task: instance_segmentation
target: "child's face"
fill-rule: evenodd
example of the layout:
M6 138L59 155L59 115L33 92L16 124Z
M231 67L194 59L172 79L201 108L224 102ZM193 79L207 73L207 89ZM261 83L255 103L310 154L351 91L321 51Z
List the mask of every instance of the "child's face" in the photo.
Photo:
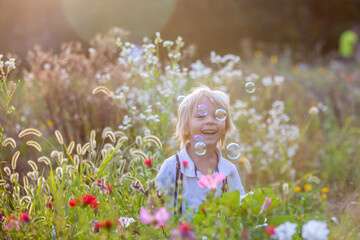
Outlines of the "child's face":
M200 99L198 105L203 106L201 107L207 106L207 114L203 114L203 112L199 112L197 105L192 114L189 120L189 129L190 141L193 142L194 135L199 135L203 136L202 141L208 146L212 145L216 146L218 142L225 134L225 124L226 126L225 120L221 121L217 120L215 116L215 112L218 108L214 104L208 97L204 96Z

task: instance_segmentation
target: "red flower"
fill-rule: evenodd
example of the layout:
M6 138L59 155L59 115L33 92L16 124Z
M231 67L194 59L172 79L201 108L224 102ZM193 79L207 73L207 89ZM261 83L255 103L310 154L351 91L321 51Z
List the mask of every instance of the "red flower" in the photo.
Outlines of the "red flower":
M188 161L187 160L183 160L182 163L185 169L187 167Z
M96 222L95 225L95 231L97 232L101 229L99 228L104 228L109 230L113 225L112 221L109 219L106 220L101 222Z
M244 231L241 233L241 237L246 238L248 237L248 235L246 231Z
M185 222L186 223L181 223L178 228L179 228L179 229L182 233L186 233L191 229L191 225L190 224Z
M105 220L105 222L103 223L103 227L107 229L110 229L112 226L113 225L110 219L109 219Z
M77 198L72 198L74 199L71 199L69 203L69 207L79 206L77 205L79 205L78 200Z
M132 229L131 231L137 234L139 234L139 233L136 229Z
M86 195L81 197L80 200L81 201L83 206L85 207L89 205L93 208L96 208L99 204L96 199L97 198L91 195L87 194Z
M102 184L102 182L100 178L97 182L98 184Z
M271 235L275 234L275 228L277 228L273 226L269 226L267 227L266 228L265 233L269 235Z
M149 158L145 160L144 163L146 166L151 167L152 167L152 160L153 159Z
M51 209L53 208L53 206L51 202L47 202L46 204L46 208L47 207Z
M30 222L30 218L28 214L26 213L25 213L20 216L20 220L23 222Z

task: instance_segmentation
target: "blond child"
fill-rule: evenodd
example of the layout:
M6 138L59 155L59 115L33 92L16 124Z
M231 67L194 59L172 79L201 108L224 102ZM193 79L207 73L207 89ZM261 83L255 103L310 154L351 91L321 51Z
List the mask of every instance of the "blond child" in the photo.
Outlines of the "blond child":
M234 164L227 160L223 157L220 150L224 145L226 137L234 128L229 111L229 98L225 93L205 87L201 87L196 89L190 94L180 103L178 111L178 120L175 134L175 138L181 141L181 148L180 152L172 156L163 162L155 180L157 186L162 190L167 190L168 194L173 197L174 213L185 213L186 206L195 211L206 198L206 194L210 192L210 188L204 188L199 185L199 181L203 175L208 175L217 176L224 175L226 178L218 184L214 194L218 196L227 191L232 191L239 190L241 195L245 194L238 172ZM179 201L179 195L183 195L183 201Z

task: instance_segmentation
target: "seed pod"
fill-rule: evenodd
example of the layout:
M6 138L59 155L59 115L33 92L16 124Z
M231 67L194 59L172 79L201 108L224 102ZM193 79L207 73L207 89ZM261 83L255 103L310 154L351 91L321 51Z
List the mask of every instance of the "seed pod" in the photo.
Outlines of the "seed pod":
M61 131L56 130L55 133L55 135L59 143L59 144L63 145L64 143L63 138L60 132Z
M15 152L15 153L12 158L11 165L13 170L16 168L17 160L20 154L20 151L19 151Z
M41 148L40 144L35 141L28 141L25 143L29 146L30 146L34 147L37 151L42 152L42 148Z
M13 148L15 149L16 147L16 143L14 139L12 138L6 138L2 144L5 148L8 144L9 145Z
M62 179L63 177L63 169L61 167L57 167L55 171L58 177L58 178Z
M18 137L21 138L27 135L34 135L40 137L42 136L41 132L38 130L34 128L28 128L19 133Z
M74 140L73 142L72 140L67 148L70 155L71 154L74 148L75 144Z
M33 171L37 171L38 169L37 165L34 161L30 160L28 160L28 164L30 165L33 170Z
M40 156L42 157L39 157L37 161L39 162L43 162L47 165L50 165L51 163L50 159L45 156Z
M11 175L11 171L9 167L4 167L4 170L9 177Z

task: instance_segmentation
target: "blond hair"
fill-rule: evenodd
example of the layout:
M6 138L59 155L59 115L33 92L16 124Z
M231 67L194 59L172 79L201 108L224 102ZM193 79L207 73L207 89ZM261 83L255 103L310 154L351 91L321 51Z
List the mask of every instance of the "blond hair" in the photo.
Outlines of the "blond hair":
M225 142L226 137L235 127L232 121L230 113L230 101L228 95L221 91L217 90L211 90L208 86L203 86L195 89L188 95L185 98L180 104L178 110L178 120L175 133L174 134L174 139L180 140L182 149L189 140L190 142L189 127L189 120L194 111L199 104L200 100L203 96L208 97L210 100L216 107L224 109L226 111L227 115L225 122L225 134L221 138L218 143L218 147L222 148Z

